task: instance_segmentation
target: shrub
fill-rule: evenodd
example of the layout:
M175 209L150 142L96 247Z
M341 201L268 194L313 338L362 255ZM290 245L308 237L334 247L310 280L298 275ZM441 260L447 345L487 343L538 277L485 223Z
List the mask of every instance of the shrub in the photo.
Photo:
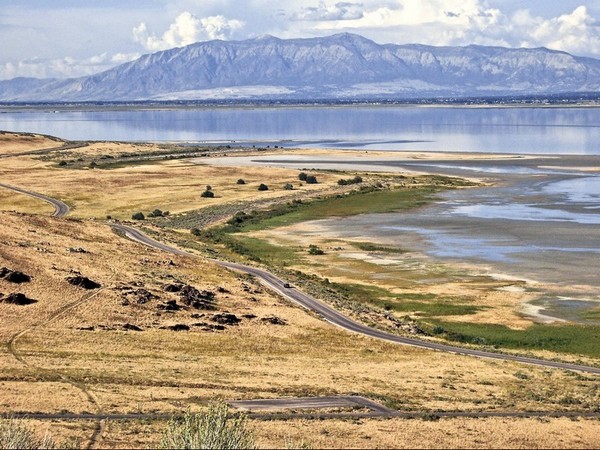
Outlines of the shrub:
M132 215L132 219L135 220L145 220L145 217L143 213L141 212L137 212Z
M212 187L211 185L207 185L206 187L206 191L212 191Z
M309 247L308 253L311 255L324 255L325 253L324 251L317 246L313 244L312 243Z
M247 184L245 182L245 180L244 180L240 178L240 179L237 180L237 184L239 185L243 185Z
M337 184L341 186L345 185L358 184L363 182L363 178L357 175L353 178L349 179L341 179L337 181Z
M305 172L300 172L298 176L298 179L302 181L306 181L306 180L308 176Z
M210 190L205 190L201 195L201 197L206 198L214 198L215 196L214 192L213 192Z
M307 176L305 181L306 181L307 184L317 184L318 182L316 176L312 175L308 175L310 176Z
M190 231L192 235L196 236L200 236L201 234L201 230L198 228L192 228Z
M172 418L163 433L158 447L162 449L170 449L174 448L185 449L197 449L201 448L212 449L255 449L253 434L246 427L246 418L243 414L228 418L226 403L214 403L209 405L208 411L201 413L192 413L188 411L181 419Z
M267 191L269 189L268 186L262 183L261 183L258 188L259 191Z
M286 183L283 188L285 190L293 190L293 185L290 183Z
M88 167L91 169L93 169L97 167L99 165L94 161L92 161L90 162Z
M65 160L61 160L58 164L58 166L61 166L62 167L67 165L67 162Z
M45 435L42 439L36 437L34 433L23 421L11 418L0 419L0 448L5 449L54 449L56 445L49 435Z
M148 217L161 217L163 216L163 212L159 209L156 209L154 210L148 214Z

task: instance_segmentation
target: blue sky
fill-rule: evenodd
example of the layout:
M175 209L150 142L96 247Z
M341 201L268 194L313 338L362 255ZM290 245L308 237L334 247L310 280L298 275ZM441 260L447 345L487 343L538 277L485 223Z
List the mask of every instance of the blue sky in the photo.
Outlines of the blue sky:
M361 34L380 43L421 43L435 45L465 45L472 44L533 47L543 46L584 56L600 58L600 0L537 0L529 1L507 0L332 0L138 0L131 2L108 0L97 2L81 0L0 0L0 80L18 76L61 77L79 76L98 72L148 53L210 39L243 39L269 34L284 38L321 36L345 31Z

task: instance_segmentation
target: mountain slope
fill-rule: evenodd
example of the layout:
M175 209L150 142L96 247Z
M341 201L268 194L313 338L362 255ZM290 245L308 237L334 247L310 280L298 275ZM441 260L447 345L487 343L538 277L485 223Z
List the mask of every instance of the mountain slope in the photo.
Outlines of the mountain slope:
M371 96L403 97L410 96L455 95L464 96L498 94L579 92L600 90L600 60L576 57L567 53L543 49L514 49L476 46L460 47L436 47L420 45L381 45L360 36L351 34L339 34L322 38L282 40L269 36L243 41L209 41L142 56L136 60L92 76L66 80L48 80L18 79L0 82L0 101L69 101L174 99L248 97L328 98Z

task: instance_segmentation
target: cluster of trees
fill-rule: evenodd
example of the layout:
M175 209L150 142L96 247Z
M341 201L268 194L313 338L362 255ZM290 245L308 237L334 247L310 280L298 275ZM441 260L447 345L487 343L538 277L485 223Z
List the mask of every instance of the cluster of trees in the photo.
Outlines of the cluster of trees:
M316 176L312 175L309 175L304 172L300 172L298 176L299 180L306 182L308 184L317 184L318 182Z

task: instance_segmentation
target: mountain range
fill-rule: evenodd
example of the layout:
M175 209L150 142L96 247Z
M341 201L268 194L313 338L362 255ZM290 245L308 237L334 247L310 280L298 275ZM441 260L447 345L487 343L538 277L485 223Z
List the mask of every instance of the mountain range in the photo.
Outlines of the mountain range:
M326 37L284 40L269 36L240 41L207 41L142 56L138 59L91 76L67 79L17 78L0 82L0 101L11 102L38 101L122 101L167 100L262 99L344 99L378 98L382 99L455 96L552 95L561 93L600 92L600 60L574 56L568 53L541 48L519 49L471 45L464 47L438 47L414 44L410 45L378 44L359 35L344 33Z

